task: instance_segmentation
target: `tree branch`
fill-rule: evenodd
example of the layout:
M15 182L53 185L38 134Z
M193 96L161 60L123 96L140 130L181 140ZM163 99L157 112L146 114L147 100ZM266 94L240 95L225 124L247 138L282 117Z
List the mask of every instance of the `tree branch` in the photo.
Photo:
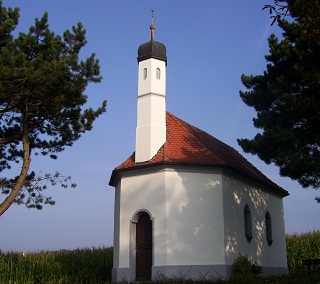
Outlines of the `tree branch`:
M25 104L25 111L23 121L22 146L23 144L23 162L19 177L16 182L11 192L10 193L0 205L0 216L10 207L19 193L20 190L27 176L28 171L29 171L31 161L30 152L30 148L28 136L28 126L27 122L28 110L27 101Z

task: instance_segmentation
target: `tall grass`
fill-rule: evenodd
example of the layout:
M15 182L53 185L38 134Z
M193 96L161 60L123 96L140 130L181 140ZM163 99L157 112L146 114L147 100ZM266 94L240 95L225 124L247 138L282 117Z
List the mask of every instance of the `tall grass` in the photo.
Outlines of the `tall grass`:
M101 248L86 248L69 251L43 252L31 253L24 256L12 252L8 253L0 253L0 284L33 284L37 283L42 284L95 284L110 283L113 257L112 247L108 248L103 247ZM287 284L318 283L320 279L320 274L314 274L310 276L303 271L302 260L305 259L320 258L320 231L307 232L309 233L286 235L288 264L290 271L290 275L267 278L232 278L227 281L220 280L212 281L168 281L165 283L188 283L192 284L199 282L203 284L209 283L226 283L234 284L247 283L264 284L268 283L277 284ZM161 280L155 283L161 284Z
M287 253L288 265L289 269L293 270L302 268L302 259L313 259L317 258L320 259L320 231L312 231L307 233L299 234L286 235Z
M12 252L4 254L0 254L0 284L9 284L22 283L26 284L37 283L55 284L82 283L90 284L109 283L111 279L112 260L113 256L112 248L94 248L92 249L87 248L68 251L46 252L40 252L28 254L24 256Z

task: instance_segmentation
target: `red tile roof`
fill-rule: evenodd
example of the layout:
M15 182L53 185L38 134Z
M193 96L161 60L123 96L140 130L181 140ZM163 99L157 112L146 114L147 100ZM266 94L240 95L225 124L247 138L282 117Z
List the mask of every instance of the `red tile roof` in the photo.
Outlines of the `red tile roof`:
M242 156L236 150L205 132L187 123L168 112L166 113L167 139L164 145L160 148L157 154L149 161L141 163L135 163L135 152L125 161L120 165L114 169L110 179L110 185L115 186L114 182L117 175L120 172L161 165L178 165L183 166L214 167L226 169L237 174L244 176L267 187L281 196L285 196L289 193L277 185L265 176Z

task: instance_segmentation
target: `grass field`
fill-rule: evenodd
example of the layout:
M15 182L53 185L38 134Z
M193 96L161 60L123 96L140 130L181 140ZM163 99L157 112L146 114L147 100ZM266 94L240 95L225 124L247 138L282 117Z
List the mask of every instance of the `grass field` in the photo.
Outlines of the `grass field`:
M22 255L14 252L0 253L0 284L88 284L111 283L112 256L113 252L111 247L100 247L98 248L86 248L68 251L44 252L29 253ZM165 282L170 283L214 283L240 284L245 283L264 284L268 283L277 284L305 284L320 283L320 273L316 273L308 274L302 264L302 259L307 259L320 258L320 231L307 232L309 233L288 235L286 238L287 246L288 265L290 271L289 275L268 278L264 278L251 275L241 275L235 276L228 280L220 279L209 281L194 281L179 279L167 279ZM164 283L161 279L155 283Z
M106 283L110 282L112 265L112 248L86 248L69 251L45 252L41 252L26 254L25 256L12 252L0 255L0 284L30 284L37 283L41 284L84 283Z

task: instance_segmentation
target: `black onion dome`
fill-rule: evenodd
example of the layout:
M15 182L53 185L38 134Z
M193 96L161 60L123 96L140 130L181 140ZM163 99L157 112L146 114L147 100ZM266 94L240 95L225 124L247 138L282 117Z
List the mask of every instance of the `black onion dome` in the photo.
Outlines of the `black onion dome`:
M167 65L166 48L162 43L161 43L154 41L150 41L140 45L140 47L138 49L138 56L137 58L138 62L151 58L153 58L164 61L165 61Z

